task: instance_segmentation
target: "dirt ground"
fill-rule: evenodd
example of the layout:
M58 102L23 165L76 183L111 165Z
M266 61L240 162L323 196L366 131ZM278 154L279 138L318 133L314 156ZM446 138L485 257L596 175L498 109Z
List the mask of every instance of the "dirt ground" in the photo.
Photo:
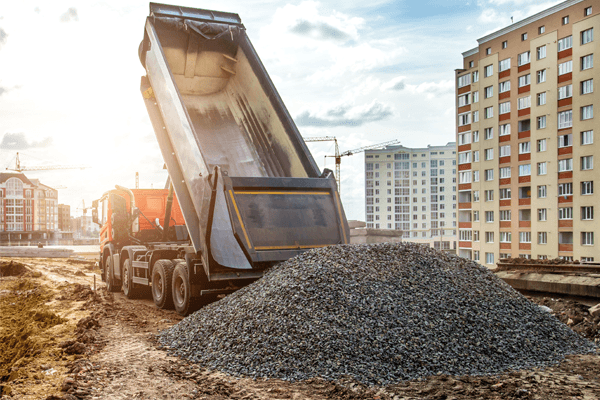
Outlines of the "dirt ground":
M93 262L61 259L0 259L0 398L5 399L37 399L48 400L69 399L365 399L394 400L401 399L600 399L600 355L571 356L559 365L543 369L514 371L498 376L474 377L453 377L441 375L384 387L368 387L353 381L330 382L319 379L293 383L276 380L238 378L203 368L171 356L155 342L155 333L182 320L174 311L157 310L151 299L128 300L120 293L107 293ZM575 301L532 295L531 300L551 308L557 317L567 323L577 332L595 341L599 340L599 326L587 313L588 305ZM95 275L97 291L93 290Z

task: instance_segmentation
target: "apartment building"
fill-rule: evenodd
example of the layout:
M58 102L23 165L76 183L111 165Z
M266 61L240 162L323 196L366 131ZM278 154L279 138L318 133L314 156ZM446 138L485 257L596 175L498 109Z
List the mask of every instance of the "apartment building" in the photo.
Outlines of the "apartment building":
M436 248L456 249L457 219L456 201L457 197L456 170L456 142L450 142L443 146L429 146L425 148L409 148L402 146L388 146L382 149L365 151L365 196L367 228L403 230L402 239L416 242L427 243Z
M463 53L463 68L456 71L456 115L457 131L459 255L493 267L499 258L512 257L594 260L595 235L598 230L594 223L594 203L598 201L599 179L600 163L593 133L599 117L594 115L594 105L599 108L598 91L594 86L599 66L594 67L594 55L597 51L599 38L593 38L600 26L600 3L596 1L569 0L479 39L477 47Z

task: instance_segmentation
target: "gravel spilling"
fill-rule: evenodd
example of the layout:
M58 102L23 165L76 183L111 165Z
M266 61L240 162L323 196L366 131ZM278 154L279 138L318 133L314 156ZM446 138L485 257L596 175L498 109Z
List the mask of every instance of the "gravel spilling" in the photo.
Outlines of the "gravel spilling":
M298 380L320 377L333 380L348 376L368 384L387 384L441 373L453 375L481 375L498 373L510 369L528 368L553 364L569 354L595 353L595 346L514 290L484 267L465 259L441 253L425 246L411 243L387 244L343 245L311 250L271 269L262 279L191 315L159 335L160 342L177 354L206 367L237 375Z

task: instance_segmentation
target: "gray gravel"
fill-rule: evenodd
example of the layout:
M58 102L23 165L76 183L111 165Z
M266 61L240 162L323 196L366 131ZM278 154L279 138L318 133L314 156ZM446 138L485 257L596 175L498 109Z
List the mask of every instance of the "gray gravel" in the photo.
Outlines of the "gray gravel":
M159 335L159 341L178 355L210 368L236 375L277 378L294 381L317 377L333 380L348 376L367 384L385 384L437 374L464 375L494 374L507 370L549 365L561 360L565 355L595 352L595 346L507 285L485 268L473 262L412 243L395 244L344 245L312 250L272 268L262 279L193 314Z

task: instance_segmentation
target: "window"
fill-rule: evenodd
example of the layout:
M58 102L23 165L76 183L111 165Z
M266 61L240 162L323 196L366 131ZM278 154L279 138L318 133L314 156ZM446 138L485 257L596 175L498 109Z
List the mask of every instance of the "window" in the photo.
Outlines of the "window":
M537 104L538 106L545 105L546 103L546 92L542 92L537 94Z
M542 34L545 33L545 26L542 26L538 27L538 34Z
M581 32L581 44L583 45L593 41L593 28L591 28Z
M494 199L494 191L492 190L485 190L484 193L484 197L486 202L493 201Z
M461 152L463 153L459 153L459 164L466 164L471 162L471 152Z
M542 129L546 128L546 116L539 116L541 117L537 117L537 129Z
M509 188L501 188L503 189L499 189L500 200L504 200L511 199L511 189ZM509 221L510 219L510 210L505 210L504 212L508 211L509 218L508 219ZM502 219L502 212L504 211L501 211L501 220L507 220L507 219Z
M547 244L547 232L538 232L538 244Z
M479 162L479 151L473 151L473 162Z
M485 54L488 55L492 54L491 53L491 47L487 47L489 48L486 48Z
M510 126L510 124L502 124L504 125L500 125L500 129L499 136L510 135L511 131Z
M558 115L558 128L561 129L572 127L572 110L568 110L568 111L559 112Z
M458 99L458 106L461 107L462 107L471 103L470 100L471 96L470 93L467 93L467 94L459 96Z
M546 81L546 69L537 71L536 75L538 84Z
M479 180L479 170L475 170L474 172L473 170L473 182L479 182L480 178Z
M465 75L458 77L458 87L460 88L465 86L470 85L471 81L471 76L472 75L469 74Z
M519 232L519 242L522 243L531 243L531 232Z
M558 172L562 172L571 171L573 170L572 165L572 159L570 158L568 159L559 160L558 165Z
M474 66L474 61L469 61L469 68L473 68Z
M458 125L461 126L467 125L471 123L471 115L468 111L467 113L459 114L458 117Z
M510 243L511 241L511 232L500 232L500 243Z
M581 132L581 145L588 145L593 143L593 130L591 130L587 131Z
M530 52L528 51L518 55L518 66L521 66L530 63Z
M519 165L519 176L530 176L531 174L531 165L529 164L525 164L523 165Z
M540 152L546 151L546 139L539 139L541 140L537 140L537 151Z
M499 62L499 66L498 71L501 72L505 70L510 69L511 59L509 58L502 60Z
M484 71L484 77L489 77L493 75L493 65L487 65L489 66L485 66Z
M546 198L547 196L547 189L546 185L541 185L537 187L537 197L540 198Z
M491 106L484 109L485 114L484 117L484 118L488 119L493 117L493 106Z
M479 192L479 191L473 191L473 202L479 202L479 197L480 199Z
M524 97L518 98L518 110L520 110L530 108L531 104L531 96L528 96Z
M486 258L486 264L490 265L494 264L494 253L490 253L486 252L485 254ZM477 252L478 254L479 256L479 252Z
M471 135L468 131L467 133L463 133L458 135L458 144L461 145L467 144L471 143Z
M572 71L572 61L573 60L569 61L559 64L558 73L559 76L564 74L571 73Z
M523 41L527 40L527 33L523 33L522 35L521 33L521 40Z
M572 36L569 36L558 40L557 47L558 45L558 52L560 52L567 49L572 48Z
M500 170L500 179L506 179L511 177L511 168L509 167L501 167Z
M502 44L502 49L506 49L507 47L507 41L503 41Z
M488 243L493 243L494 241L494 232L485 232L485 242Z
M489 98L493 96L493 86L490 86L485 88L485 98Z
M530 85L530 74L526 74L528 75L520 76L518 79L518 85L519 87L523 87L529 85Z
M492 139L493 137L493 128L485 128L484 133L484 139L487 140Z
M591 6L584 9L584 16L588 16L592 14L592 8Z
M570 183L562 183L558 185L558 195L561 196L565 196L572 195L573 193L573 187L572 182L568 182Z
M499 103L499 114L505 114L510 112L510 102Z
M545 208L542 208L538 209L538 221L547 221L547 209Z
M572 86L570 83L569 85L563 86L558 88L558 99L560 100L566 98L572 97Z
M473 92L472 99L473 103L477 103L479 100L479 93L480 92L477 91Z
M572 220L573 218L573 208L571 207L560 207L558 208L559 214L559 220Z
M540 162L542 163L537 163L537 175L546 175L547 173L547 163L545 162Z
M573 242L573 232L559 232L559 244L572 244Z
M581 194L584 195L589 195L593 194L593 181L584 181L582 182L581 183Z
M565 25L569 23L569 16L564 16L566 17L562 17L562 25Z
M558 137L558 147L560 148L572 146L572 134L568 134L566 135L562 135Z
M472 139L473 143L475 143L479 141L479 131L473 131L472 135Z
M492 211L486 211L485 214L486 219L486 223L493 223L494 221L494 212Z
M581 70L584 70L589 69L593 67L593 54L591 54L583 57L581 57Z
M581 107L581 120L587 120L593 118L593 105L589 105L587 106Z
M473 211L473 222L479 222L479 211Z
M593 156L585 156L581 157L581 170L589 170L593 169Z
M519 144L519 154L526 154L531 152L531 149L530 142L522 142L520 143Z
M473 123L478 122L479 120L479 111L474 111L472 114L472 119Z
M473 74L473 83L478 82L479 78L479 71L474 71Z
M491 160L493 160L493 148L489 148L491 149L485 149L484 152L484 157L486 161Z
M459 173L459 182L460 184L471 183L471 171L464 171Z
M593 91L593 79L587 79L589 80L582 81L581 84L581 93L582 95L592 93Z
M594 232L581 232L581 245L594 245Z
M581 220L593 220L593 215L594 217L593 210L594 212L593 206L583 206L585 207L581 207Z
M500 157L503 157L510 156L511 152L511 146L509 145L504 145L499 147L501 148L499 149L500 153Z
M525 119L527 120L522 120L518 122L518 132L521 132L530 131L530 119Z
M493 174L494 170L493 169L489 169L484 171L485 180L487 181L491 181L495 178L493 178Z
M509 91L510 89L510 80L502 82L499 83L499 93L503 93Z

